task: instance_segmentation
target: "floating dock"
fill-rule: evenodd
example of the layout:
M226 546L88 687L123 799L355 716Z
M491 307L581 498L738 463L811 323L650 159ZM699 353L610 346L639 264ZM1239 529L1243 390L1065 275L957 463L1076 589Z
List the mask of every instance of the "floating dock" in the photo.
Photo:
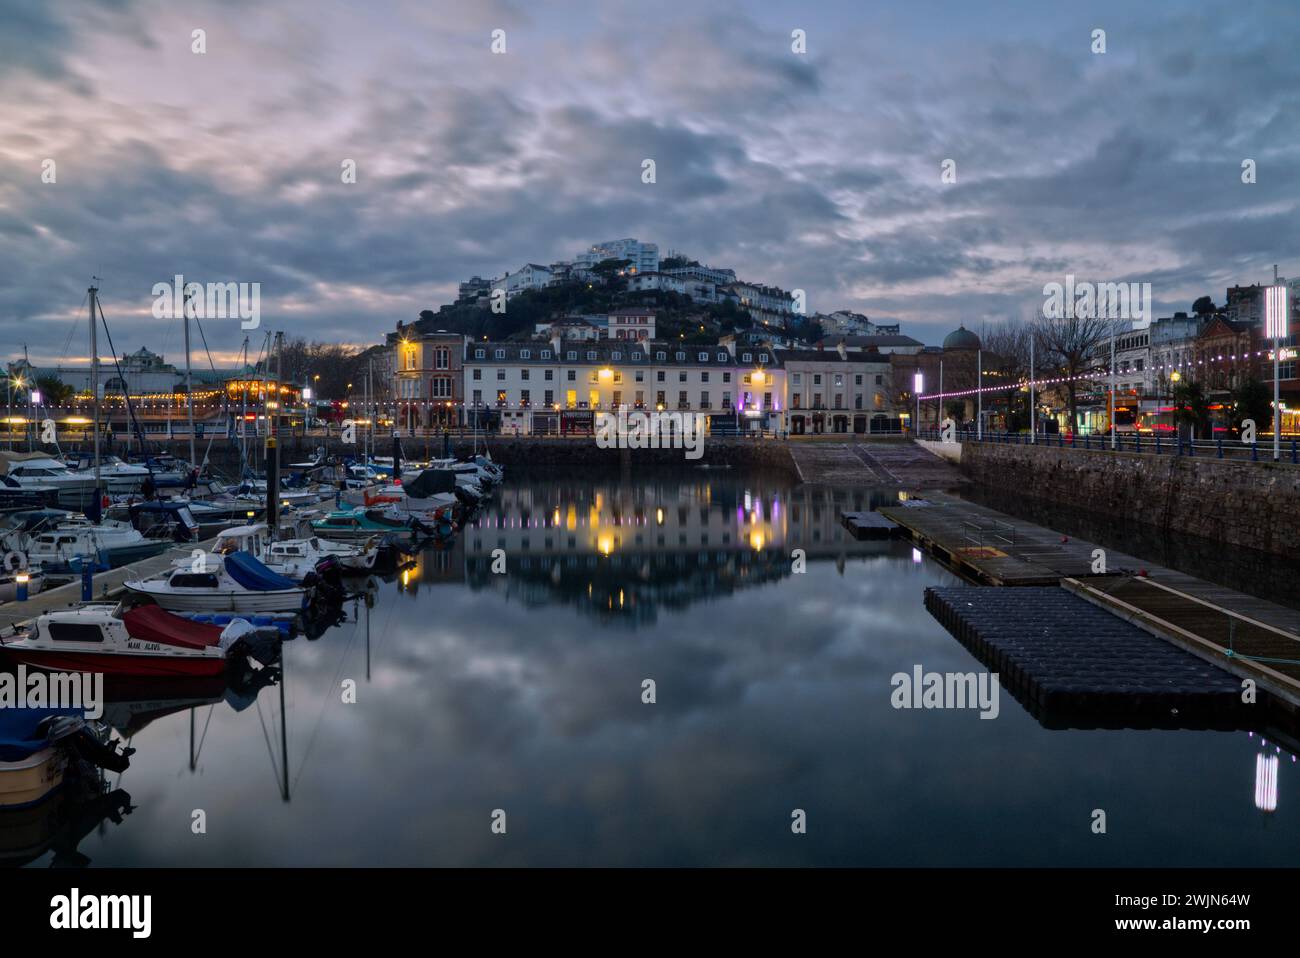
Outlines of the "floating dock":
M1245 605L1255 616L1149 578L1123 577L1111 580L1064 580L1062 588L1099 608L1238 677L1255 681L1258 687L1284 703L1292 715L1300 715L1300 636L1293 630L1263 619L1279 619L1276 605L1233 593L1230 600L1237 606Z
M1083 540L1075 539L943 492L926 492L923 498L912 498L904 505L883 507L878 512L904 527L917 544L973 582L999 586L1034 586L1057 585L1064 578L1082 578L1102 574L1136 573L1149 565L1136 557ZM1098 566L1097 552L1103 551L1105 573L1093 572Z
M857 540L890 538L902 534L902 528L895 522L877 512L863 512L841 511L840 516L841 522Z
M1167 728L1248 728L1262 722L1263 708L1242 703L1242 683L1234 675L1061 588L1053 586L1009 590L977 587L926 588L925 608L990 670L998 673L1000 684L1046 726L1084 728L1156 727Z

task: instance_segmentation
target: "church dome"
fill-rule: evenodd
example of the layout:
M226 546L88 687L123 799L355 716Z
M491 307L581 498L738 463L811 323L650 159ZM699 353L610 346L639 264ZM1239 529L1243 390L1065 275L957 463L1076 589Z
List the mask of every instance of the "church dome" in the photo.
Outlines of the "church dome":
M978 350L982 347L979 337L974 333L961 326L944 338L942 346L944 350Z

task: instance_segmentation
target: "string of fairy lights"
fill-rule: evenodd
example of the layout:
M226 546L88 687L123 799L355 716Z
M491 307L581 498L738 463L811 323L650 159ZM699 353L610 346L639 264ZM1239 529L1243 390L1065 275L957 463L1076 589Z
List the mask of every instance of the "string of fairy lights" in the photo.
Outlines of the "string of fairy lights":
M1037 389L1046 386L1060 385L1071 382L1086 381L1094 382L1109 378L1112 374L1111 369L1096 369L1083 373L1072 375L1020 380L1014 383L924 394L917 397L920 401L928 401L1026 389L1032 386ZM1151 367L1151 371L1162 374L1167 370L1180 376L1191 373L1195 368L1213 366L1223 363L1239 363L1262 359L1273 360L1273 349L1263 349L1208 357L1201 359L1156 364ZM1283 348L1279 357L1282 362L1293 362L1297 354L1295 348ZM1127 377L1144 371L1131 370L1123 373L1115 371L1114 375Z

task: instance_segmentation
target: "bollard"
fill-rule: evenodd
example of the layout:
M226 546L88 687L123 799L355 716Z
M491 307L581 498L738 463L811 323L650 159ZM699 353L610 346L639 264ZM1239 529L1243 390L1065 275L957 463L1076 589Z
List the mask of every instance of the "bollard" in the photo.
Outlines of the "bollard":
M1176 447L1176 451L1177 455L1181 457L1183 453L1182 450L1183 449L1181 436L1175 436Z
M1155 451L1156 455L1161 455L1161 449L1160 436L1159 432L1155 432Z
M1217 441L1217 458L1222 459L1224 458L1224 452L1222 438L1218 436Z
M28 591L30 575L26 570L20 570L15 574L16 594L16 601L20 602L24 602L28 600Z
M82 569L82 602L89 602L93 600L93 564L87 562L83 562Z
M1134 433L1135 445L1135 452L1140 453L1141 451L1141 443L1140 434Z
M1252 455L1252 461L1258 461L1258 444L1253 442L1251 447Z
M1297 440L1293 438L1291 444L1291 460L1293 464L1297 464L1300 460L1297 459Z

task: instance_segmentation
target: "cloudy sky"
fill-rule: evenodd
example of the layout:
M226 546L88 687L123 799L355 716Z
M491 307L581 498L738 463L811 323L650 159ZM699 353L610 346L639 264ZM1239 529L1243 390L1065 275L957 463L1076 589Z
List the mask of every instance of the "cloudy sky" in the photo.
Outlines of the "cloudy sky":
M1041 309L1043 284L1065 277L1151 282L1160 315L1233 284L1300 272L1300 10L1292 0L1273 2L994 2L660 3L427 0L407 3L0 0L0 351L49 362L85 357L84 290L95 274L119 353L145 345L179 359L176 322L152 318L152 285L172 279L262 284L262 326L316 339L366 343L452 297L458 280L571 256L593 241L633 235L755 280L808 291L810 310L858 309L931 343L962 321L969 326ZM233 355L245 334L232 319L204 324L214 354ZM643 159L656 160L657 183L641 183ZM1257 183L1242 184L1242 160L1256 161ZM794 29L807 31L807 54L791 51ZM940 182L943 160L956 162L956 183ZM505 30L506 53L491 53L491 33ZM1106 53L1091 52L1093 30L1105 29ZM356 183L342 183L343 161L356 161ZM206 31L206 54L191 50L196 29Z

